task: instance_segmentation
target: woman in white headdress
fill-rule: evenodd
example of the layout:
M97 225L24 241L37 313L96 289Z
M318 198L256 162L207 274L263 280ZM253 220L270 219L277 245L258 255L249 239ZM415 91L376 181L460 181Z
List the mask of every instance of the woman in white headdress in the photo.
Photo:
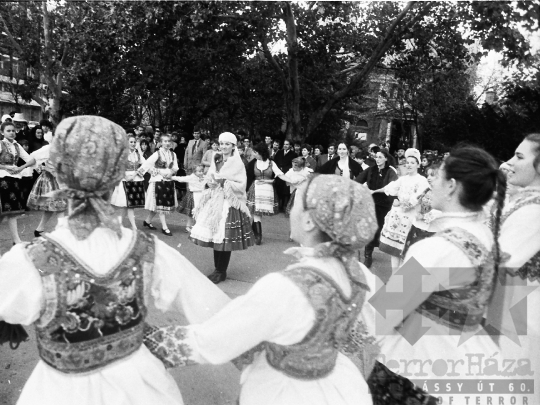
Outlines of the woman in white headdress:
M215 271L209 275L209 279L216 284L226 279L226 274L232 251L246 249L254 244L251 222L251 216L246 203L247 199L246 192L247 177L245 167L236 148L237 140L236 136L228 131L219 135L220 152L215 154L207 174L209 188L204 191L198 206L194 213L196 223L191 232L190 238L195 244L206 247L212 247L214 251L214 259Z
M410 148L404 153L407 160L406 167L407 174L390 183L386 186L380 189L372 191L372 194L385 192L386 195L397 196L392 208L385 218L385 222L381 232L379 248L382 251L391 255L392 265L393 270L398 269L400 262L402 253L405 246L406 239L412 225L413 220L421 209L420 202L421 198L429 188L429 184L426 178L419 174L418 170L420 162L420 152L416 149Z

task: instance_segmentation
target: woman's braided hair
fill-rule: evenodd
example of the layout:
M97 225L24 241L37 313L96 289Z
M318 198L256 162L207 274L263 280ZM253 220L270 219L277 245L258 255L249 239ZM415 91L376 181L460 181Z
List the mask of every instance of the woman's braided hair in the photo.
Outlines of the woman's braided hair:
M444 162L444 169L447 179L454 179L462 185L462 191L459 196L459 200L460 204L469 209L475 211L480 211L485 204L492 198L495 198L496 207L492 230L494 238L494 251L495 269L498 270L501 258L500 252L499 239L502 212L504 205L506 193L506 178L503 172L498 169L498 164L494 157L482 149L470 146L462 146L451 151L449 156Z

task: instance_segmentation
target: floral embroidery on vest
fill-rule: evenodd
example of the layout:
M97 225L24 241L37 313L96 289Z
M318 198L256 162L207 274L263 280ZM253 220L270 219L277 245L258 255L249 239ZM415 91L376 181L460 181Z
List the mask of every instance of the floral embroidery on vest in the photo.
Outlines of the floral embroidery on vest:
M476 271L476 280L469 285L431 293L433 294L417 308L417 312L441 324L460 331L472 331L476 329L482 320L486 308L493 291L495 276L493 257L475 236L460 228L452 228L439 232L434 235L442 237L461 249L468 256Z
M16 165L20 156L20 152L18 143L11 144L8 140L1 140L0 163L2 165ZM11 154L11 146L13 146L15 150L15 154Z
M312 306L316 315L315 324L302 341L296 344L286 346L268 342L264 342L233 361L237 367L253 362L254 354L265 349L267 362L274 368L293 378L308 380L321 378L331 373L335 366L338 350L350 344L351 332L362 307L366 291L359 285L352 283L351 298L347 299L341 294L339 288L332 279L317 270L303 267L296 267L280 273L292 281L301 289Z
M160 149L158 153L158 158L155 164L155 168L160 169L166 169L166 168L170 169L173 167L174 163L174 157L173 153L169 150L167 151L163 151ZM171 159L170 163L167 163L166 155L165 157L164 154L166 153L170 155L171 155Z
M144 274L151 272L153 266L155 250L153 238L138 231L130 249L119 265L103 276L97 276L91 273L89 269L55 241L45 237L37 238L26 247L29 256L41 275L44 288L45 305L41 315L36 324L37 340L40 357L53 368L66 373L79 373L93 370L125 357L136 351L142 343L144 321L147 311L144 299Z

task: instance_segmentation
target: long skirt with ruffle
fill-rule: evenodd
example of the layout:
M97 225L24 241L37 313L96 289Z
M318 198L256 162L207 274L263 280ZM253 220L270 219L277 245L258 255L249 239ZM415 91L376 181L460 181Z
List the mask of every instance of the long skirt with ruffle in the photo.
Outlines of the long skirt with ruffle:
M197 245L205 247L211 247L217 251L227 251L244 250L254 245L254 240L252 231L251 218L244 212L239 209L231 207L225 199L223 206L222 216L216 231L212 231L209 227L205 225L204 217L211 214L209 211L211 208L209 203L207 207L203 207L197 217L197 221L192 230L189 238Z
M251 215L268 216L275 215L279 213L278 203L279 199L274 187L272 184L264 184L256 185L254 181L247 193L247 206L251 214Z
M54 176L49 171L43 171L36 181L29 195L27 205L30 209L51 212L61 212L66 210L67 206L67 202L65 199L49 197L45 196L49 193L58 190L59 186Z

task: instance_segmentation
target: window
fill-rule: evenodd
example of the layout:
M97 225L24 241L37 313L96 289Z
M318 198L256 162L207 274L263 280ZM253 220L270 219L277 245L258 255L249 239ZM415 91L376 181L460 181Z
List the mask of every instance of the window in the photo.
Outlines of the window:
M361 119L357 121L356 126L361 127L367 128L369 126L367 121L362 119Z

